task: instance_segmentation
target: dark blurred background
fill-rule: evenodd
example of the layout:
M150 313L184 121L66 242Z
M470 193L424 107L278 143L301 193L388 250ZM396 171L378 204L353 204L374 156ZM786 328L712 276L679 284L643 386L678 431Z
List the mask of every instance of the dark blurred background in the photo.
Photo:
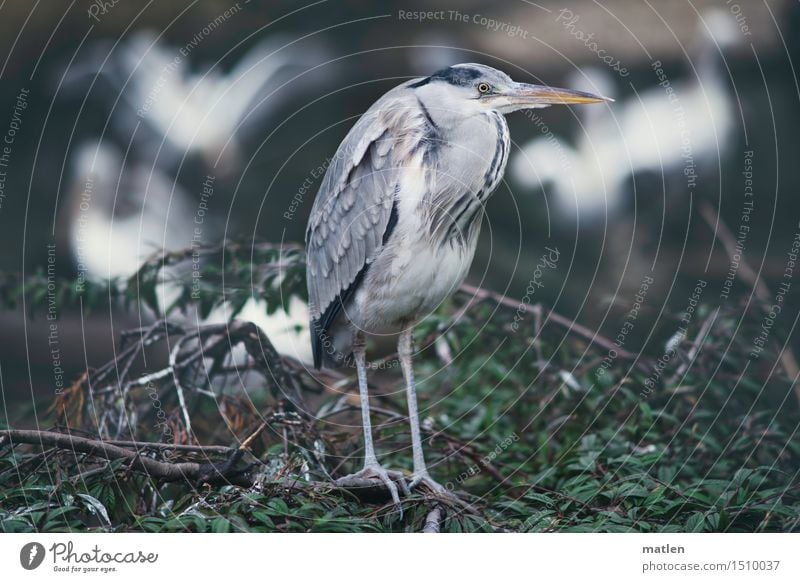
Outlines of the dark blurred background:
M557 107L508 117L514 145L505 181L491 200L470 282L518 298L524 295L545 247L559 248L559 264L547 272L533 299L613 337L646 277L654 279L641 312L648 323L637 327L626 348L660 354L699 279L709 282L701 299L712 306L746 300L753 290L739 281L725 284L733 262L703 217L724 222L739 241L743 257L774 292L783 278L792 241L800 228L798 78L792 64L800 57L800 11L796 2L683 1L652 3L623 1L395 2L337 1L311 3L210 0L188 3L78 0L73 2L7 3L0 11L0 133L7 146L0 202L0 270L25 275L53 268L61 277L129 276L138 262L159 247L184 248L197 236L205 245L234 238L300 242L324 165L357 117L388 89L408 78L428 74L449 64L474 61L496 66L518 80L597 90L617 98L615 103L588 111ZM0 314L0 360L3 392L10 401L52 389L53 378L45 297L31 320L21 307ZM108 359L121 329L139 324L140 314L119 309L83 314L75 308L58 310L60 359L67 378ZM798 303L790 291L779 321L793 330Z

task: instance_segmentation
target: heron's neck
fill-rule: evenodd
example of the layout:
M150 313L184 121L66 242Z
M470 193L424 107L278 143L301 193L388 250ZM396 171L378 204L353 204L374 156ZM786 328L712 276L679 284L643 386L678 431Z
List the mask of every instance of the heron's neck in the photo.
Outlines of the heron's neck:
M450 132L455 131L467 121L475 119L484 114L481 112L465 111L458 103L450 103L440 98L435 98L426 91L417 91L415 96L418 100L420 105L424 108L429 118L437 128L446 135Z

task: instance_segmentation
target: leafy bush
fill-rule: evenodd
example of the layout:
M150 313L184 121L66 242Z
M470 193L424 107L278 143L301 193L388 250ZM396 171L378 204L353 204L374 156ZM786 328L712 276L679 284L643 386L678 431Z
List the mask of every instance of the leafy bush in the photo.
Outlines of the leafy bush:
M513 340L509 340L515 310L497 306L491 296L475 301L462 292L418 329L420 352L416 360L426 451L435 478L465 496L478 510L477 516L446 509L441 531L704 532L797 531L800 527L798 411L791 382L768 366L752 366L742 374L748 347L733 334L737 326L758 326L758 318L741 320L741 311L702 309L652 391L643 391L653 362L616 359L610 367L602 364L606 349L549 322L545 310L542 330L528 313ZM116 461L110 462L61 450L7 445L0 450L0 527L7 532L46 531L420 531L433 502L418 493L404 500L404 517L400 519L391 503L368 503L346 492L324 484L358 466L360 436L358 410L340 390L355 391L353 375L321 378L321 388L302 367L286 361L289 371L309 393L309 414L292 413L273 393L249 388L246 394L220 392L185 380L195 435L200 441L235 446L263 422L266 428L253 442L244 462L251 463L252 487L159 482ZM258 296L273 310L290 294L304 294L300 253L292 254L287 277L271 267L275 254L254 262L252 247L238 246L211 252L201 310L205 313L220 302ZM376 440L390 467L409 470L411 462L402 399L382 395L402 385L397 367L387 366L389 371L371 372L380 384L374 395ZM86 421L87 385L78 381L52 419L79 418L73 429L95 434L99 428ZM142 267L133 293L128 285L113 284L120 297L147 302L156 310L153 291L164 257ZM171 377L157 387L176 442L186 442L186 428ZM150 421L135 426L137 439L159 441ZM171 309L188 309L194 300L185 292ZM776 338L763 355L776 361L781 345ZM698 328L714 316L710 332L698 338ZM180 458L208 460L204 455L176 453ZM13 303L16 291L6 289L2 296ZM224 294L213 282L225 279ZM29 281L25 292L36 293Z

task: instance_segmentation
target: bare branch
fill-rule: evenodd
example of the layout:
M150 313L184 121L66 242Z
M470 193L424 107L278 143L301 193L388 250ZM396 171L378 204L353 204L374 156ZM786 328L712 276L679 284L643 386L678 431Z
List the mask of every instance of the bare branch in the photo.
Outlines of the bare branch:
M738 253L740 255L739 267L736 271L736 275L745 283L752 287L757 298L767 305L772 303L774 297L760 275L748 263L743 254L738 252L735 238L714 208L708 202L701 204L700 213L717 238L721 241L729 258ZM793 385L798 402L800 402L800 382L797 381L800 376L800 367L787 341L779 356L782 366Z
M128 448L141 449L146 449L162 451L171 451L193 453L216 454L229 454L234 448L220 445L195 445L175 444L155 442L116 440L103 440L102 442L112 445Z
M57 432L33 430L19 430L8 429L0 431L0 435L6 437L13 444L22 443L43 446L54 446L58 448L86 454L110 460L124 459L129 462L130 468L144 472L153 477L167 481L190 480L197 479L200 475L201 464L194 462L168 463L155 460L130 450L106 442Z
M607 349L614 349L621 358L637 362L639 356L620 347L598 333L570 319L544 307L539 303L532 305L516 301L499 293L464 283L458 291L470 295L479 301L490 299L503 306L529 313L537 317L537 325L541 325L541 316L544 315L547 321L550 321L585 339L590 343L596 344Z
M428 514L425 521L422 533L440 533L440 529L442 517L441 507L436 504Z

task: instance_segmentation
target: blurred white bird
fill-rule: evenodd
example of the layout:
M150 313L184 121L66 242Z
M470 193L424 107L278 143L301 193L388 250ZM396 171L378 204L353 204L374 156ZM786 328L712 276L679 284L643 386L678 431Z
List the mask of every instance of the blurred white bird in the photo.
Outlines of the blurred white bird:
M128 107L112 115L112 121L126 135L141 122L150 131L137 131L140 138L147 136L150 142L146 147L160 150L159 158L166 158L168 166L185 155L197 153L221 175L233 171L241 161L242 141L251 136L263 136L260 121L293 98L303 88L330 74L330 66L318 66L326 61L326 53L318 42L295 43L288 37L274 35L256 44L226 73L218 63L203 68L197 67L186 47L167 46L153 31L141 30L114 46L106 42L98 42L87 56L68 71L65 84L72 93L83 90L88 79L98 75L111 85L113 101L120 97Z
M557 208L565 214L589 222L601 220L606 212L614 212L624 198L628 179L641 172L650 171L666 175L690 171L715 169L732 149L736 114L726 68L720 51L737 43L738 30L731 14L715 8L704 14L693 49L695 70L688 79L669 83L675 95L671 101L665 87L657 85L616 103L613 108L586 108L580 111L581 127L573 146L559 141L557 147L553 147L554 136L538 136L516 154L511 165L512 176L527 188L552 188ZM609 70L590 68L580 71L568 84L579 89L614 97L614 81ZM688 135L692 159L685 158L685 140ZM681 131L681 118L688 133Z
M123 153L112 144L92 141L79 146L71 158L71 178L61 222L65 224L72 254L82 275L92 280L128 277L137 271L147 257L159 249L175 250L186 247L191 243L194 225L191 221L197 209L183 188L156 166L148 166L136 161L124 158Z
M247 301L242 309L237 315L237 319L252 322L259 326L265 333L279 353L292 357L310 367L313 363L309 322L310 316L308 305L296 296L292 296L288 301L287 309L280 308L271 315L267 315L267 306L265 302L259 299L251 298ZM203 320L204 324L222 323L230 321L230 309L226 304L215 309Z
M198 203L189 196L185 190L157 166L149 166L125 157L114 145L92 141L80 145L72 157L71 179L61 223L67 230L71 251L81 275L90 280L98 281L113 278L127 278L134 274L155 251L184 249L191 246L197 225ZM256 298L249 299L237 317L255 323L262 328L278 351L308 364L312 362L307 304L293 296L289 303L288 314L282 309L267 316L266 303ZM168 268L161 271L162 279L156 293L161 314L178 298L182 290L181 274ZM230 307L224 303L202 320L201 324L222 323L230 319ZM212 235L221 229L211 216L204 215L203 226ZM176 315L172 318L176 323L195 324L199 321L192 313L184 317Z
M517 153L511 162L511 172L515 180L530 188L551 188L555 196L556 210L568 216L575 216L577 212L593 216L601 212L606 207L606 200L616 197L628 173L619 150L603 144L600 140L620 137L611 114L602 107L586 108L579 113L582 127L573 146L560 139L550 131L548 125L541 125L543 135L532 140ZM614 98L616 92L608 72L594 68L587 68L570 76L567 84L579 90L592 92ZM533 111L534 122L538 123L539 119Z
M199 201L188 193L173 175L185 155L197 155L222 178L241 166L243 146L249 138L263 139L263 122L310 84L318 83L330 75L331 66L320 66L329 58L320 43L274 35L253 46L226 73L218 64L198 68L189 46L168 46L151 31L138 31L117 43L98 41L65 74L64 95L83 95L92 80L103 80L95 89L101 102L115 106L110 119L111 127L102 142L93 141L78 147L70 157L71 178L60 220L81 275L92 280L131 277L154 251L186 249L193 243ZM311 362L307 306L297 299L290 302L288 314L281 310L268 317L264 302L251 298L237 316L260 325L279 351ZM166 271L157 292L161 313L181 292L174 272ZM203 213L202 244L213 244L223 236L223 222L212 212ZM223 304L200 323L217 323L228 320L230 307ZM192 315L186 322L197 323Z

